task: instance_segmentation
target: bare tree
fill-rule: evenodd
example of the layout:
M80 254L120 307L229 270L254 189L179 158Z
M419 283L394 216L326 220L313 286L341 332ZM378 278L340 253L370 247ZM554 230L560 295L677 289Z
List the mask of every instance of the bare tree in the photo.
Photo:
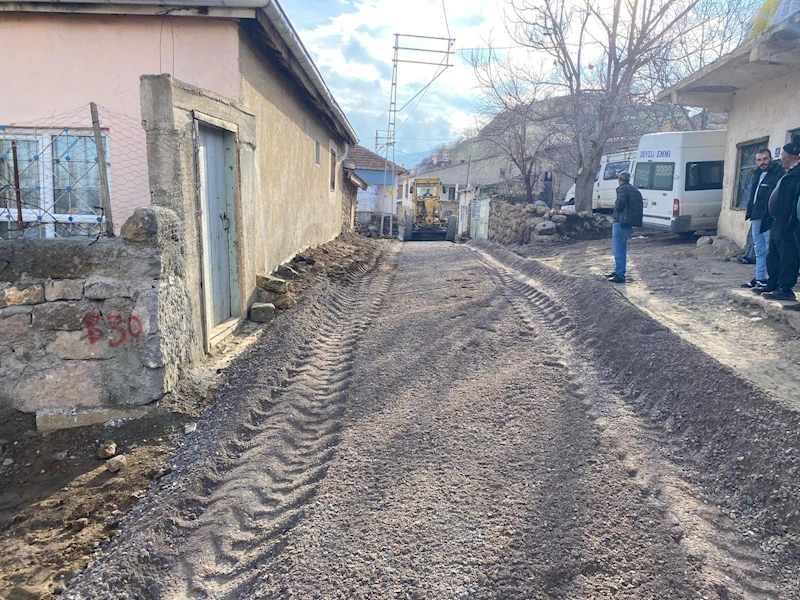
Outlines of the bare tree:
M688 17L702 0L613 0L607 3L596 0L575 3L571 0L511 0L508 16L508 29L517 42L548 58L554 66L547 83L571 100L559 106L571 119L579 164L576 186L576 210L591 211L591 190L606 142L617 134L624 115L624 107L630 104L632 93L647 94L648 65L669 55L670 48L684 33L691 21ZM592 106L592 126L584 127L588 104Z
M541 77L527 65L520 65L507 58L500 58L490 47L489 51L473 51L471 61L482 93L480 115L483 120L475 139L483 154L504 156L516 169L528 202L533 202L538 183L538 166L541 151L554 139L553 116Z

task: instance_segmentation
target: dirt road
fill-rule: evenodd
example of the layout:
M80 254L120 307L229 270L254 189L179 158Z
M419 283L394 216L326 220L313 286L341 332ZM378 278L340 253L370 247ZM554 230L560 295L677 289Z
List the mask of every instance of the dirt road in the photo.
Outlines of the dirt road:
M174 471L162 479L131 514L118 537L69 588L67 598L321 598L516 598L747 599L800 597L798 582L798 417L744 379L654 321L598 280L570 277L495 248L434 243L390 245L374 264L364 264L341 283L320 286L231 368L219 399L171 461Z

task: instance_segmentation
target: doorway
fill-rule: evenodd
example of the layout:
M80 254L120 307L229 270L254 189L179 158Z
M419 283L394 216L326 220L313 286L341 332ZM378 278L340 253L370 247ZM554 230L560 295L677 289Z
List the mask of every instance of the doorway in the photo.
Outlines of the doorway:
M234 329L239 319L238 254L236 197L237 181L235 138L232 132L199 122L198 127L198 158L202 236L202 282L204 303L206 351Z

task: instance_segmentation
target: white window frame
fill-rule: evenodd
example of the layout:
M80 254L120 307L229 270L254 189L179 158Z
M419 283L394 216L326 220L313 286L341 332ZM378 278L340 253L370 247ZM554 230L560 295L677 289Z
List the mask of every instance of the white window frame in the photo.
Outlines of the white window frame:
M45 238L56 238L56 224L75 224L102 225L104 220L102 213L80 215L74 214L55 213L55 204L53 174L53 136L75 132L76 136L85 137L93 134L93 130L79 127L38 129L5 127L0 131L0 137L6 140L35 141L37 145L38 162L48 167L39 167L38 180L42 209L22 209L23 223L45 224ZM111 141L108 131L103 131L106 155L106 168L109 186L111 190L111 173L109 156L111 155ZM17 210L13 206L7 210L0 206L0 220L17 223ZM7 159L10 163L12 159L10 154Z

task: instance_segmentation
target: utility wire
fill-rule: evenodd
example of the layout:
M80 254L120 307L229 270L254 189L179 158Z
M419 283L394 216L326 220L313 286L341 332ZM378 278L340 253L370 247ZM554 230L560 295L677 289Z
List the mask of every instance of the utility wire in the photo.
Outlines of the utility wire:
M444 15L447 30L447 34L449 39L453 37L451 35L450 32L449 25L447 16L445 4L445 0L442 0L442 4Z

